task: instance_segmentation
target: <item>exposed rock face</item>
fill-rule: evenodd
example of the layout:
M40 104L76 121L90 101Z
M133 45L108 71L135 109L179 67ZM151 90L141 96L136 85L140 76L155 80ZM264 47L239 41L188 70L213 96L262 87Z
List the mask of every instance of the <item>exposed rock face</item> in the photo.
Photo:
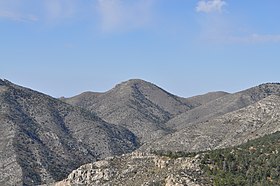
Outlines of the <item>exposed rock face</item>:
M238 110L215 118L207 121L190 125L179 131L169 135L165 136L161 139L151 144L146 144L140 148L147 150L186 151L201 151L227 147L241 144L253 139L269 134L273 133L280 130L280 97L276 95L272 95L254 104Z
M83 164L108 156L126 153L136 149L138 145L136 136L128 130L122 127L107 123L98 117L93 113L74 107L63 102L40 93L13 84L7 81L0 81L0 179L0 185L36 185L62 179L72 170Z
M192 158L184 158L172 159L165 157L142 153L134 152L135 153L115 157L107 158L101 161L84 165L71 173L68 178L53 185L58 186L85 185L98 186L107 186L111 185L118 186L149 186L153 185L174 186L182 186L186 185L195 186L209 185L205 179L199 167L199 156Z
M199 106L212 100L225 95L227 93L221 92L209 93L209 94L193 97L189 99L182 98L171 94L153 84L140 80L129 80L118 85L109 91L104 93L91 93L87 92L69 99L62 99L68 103L96 112L98 116L108 122L123 126L129 129L137 135L143 143L144 142L150 141L172 132L172 128L166 127L165 123L178 114L183 113L195 107Z

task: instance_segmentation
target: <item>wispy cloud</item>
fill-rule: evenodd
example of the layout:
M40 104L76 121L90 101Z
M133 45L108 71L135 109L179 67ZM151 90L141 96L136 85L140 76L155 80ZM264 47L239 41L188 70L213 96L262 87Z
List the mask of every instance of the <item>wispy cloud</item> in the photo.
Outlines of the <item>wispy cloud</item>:
M75 0L44 0L43 9L44 7L44 15L46 20L49 21L57 21L74 17L78 11L79 7L79 1Z
M206 16L200 17L198 24L200 28L198 38L200 40L204 43L217 44L252 44L275 43L280 43L280 33L273 33L275 34L267 33L261 33L256 29L250 28L250 24L243 24L241 25L239 21L234 20L230 18L225 15L216 15L212 16Z
M21 10L21 1L17 0L9 0L11 1L0 0L0 18L3 19L15 21L21 21L19 22L26 21L37 21L38 19L38 17L32 13L30 12L25 12Z
M196 7L196 11L199 12L209 13L214 12L222 12L222 11L226 4L226 2L222 0L200 0L197 5Z
M75 21L81 19L85 19L91 22L94 20L96 24L100 27L102 31L108 32L117 31L125 31L133 29L146 27L152 21L153 10L152 10L155 0L92 0L88 1L74 0L40 0L42 1L34 0L0 0L0 18L15 21L39 21L45 24L56 25L64 21Z
M257 43L280 43L280 34L258 34L254 33L252 34L251 34L243 36L228 36L227 39L229 42L234 43L244 43L248 44Z
M74 0L40 0L42 1L34 0L0 0L0 18L15 21L39 21L37 20L48 22L55 22L76 17L77 13L81 8L82 1Z
M229 44L254 44L275 43L280 43L280 34L261 34L255 33L241 32L237 30L231 29L233 30L230 30L226 27L222 28L220 25L219 29L212 29L203 30L201 33L201 39L204 41L212 43Z
M0 11L0 18L16 21L38 21L38 17L34 15L30 14L26 15L24 15L18 12L6 11Z
M142 27L146 26L151 20L152 15L151 17L152 12L151 9L153 4L153 0L136 0L132 1L118 0L98 0L98 13L101 20L101 26L103 30L108 32L113 31L120 30L124 30Z

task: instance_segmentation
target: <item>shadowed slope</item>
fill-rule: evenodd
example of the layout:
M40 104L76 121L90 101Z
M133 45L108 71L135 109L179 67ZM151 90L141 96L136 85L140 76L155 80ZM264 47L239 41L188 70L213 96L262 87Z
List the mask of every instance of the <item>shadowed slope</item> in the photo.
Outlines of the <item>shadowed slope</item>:
M92 113L69 105L63 102L42 94L13 84L7 81L0 81L0 102L1 106L0 119L0 185L36 185L61 179L73 169L85 163L116 154L120 154L132 151L137 147L137 141L135 136L127 129L107 123Z

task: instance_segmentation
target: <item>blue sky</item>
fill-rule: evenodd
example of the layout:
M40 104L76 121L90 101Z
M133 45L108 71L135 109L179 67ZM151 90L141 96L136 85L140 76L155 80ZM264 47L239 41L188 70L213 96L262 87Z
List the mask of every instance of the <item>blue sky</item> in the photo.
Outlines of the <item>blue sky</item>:
M78 0L0 0L0 76L13 82L48 94L55 97L65 96L69 97L85 91L106 91L118 83L133 78L139 78L152 82L173 93L185 97L217 90L233 92L266 82L280 82L280 26L279 22L280 14L280 0L265 1L261 0L248 1L223 0Z

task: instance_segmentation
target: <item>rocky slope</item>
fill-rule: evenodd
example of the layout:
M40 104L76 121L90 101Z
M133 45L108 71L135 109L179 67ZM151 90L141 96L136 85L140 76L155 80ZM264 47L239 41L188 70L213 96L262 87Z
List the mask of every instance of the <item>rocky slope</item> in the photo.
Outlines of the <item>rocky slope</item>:
M203 122L188 125L184 129L166 136L150 144L146 144L140 148L148 151L152 150L179 151L185 151L189 152L196 151L201 151L237 145L247 142L249 140L257 138L280 130L280 97L277 95L271 95L256 103L243 108Z
M169 93L151 83L142 80L134 79L119 84L107 92L103 93L99 93L87 92L77 96L62 100L68 103L77 106L96 112L98 116L108 122L123 126L129 129L137 135L143 143L165 135L172 132L172 128L166 127L165 123L179 114L187 111L210 101L226 95L224 92L216 92L194 97L187 99L176 96Z
M48 96L13 84L5 80L0 80L0 178L0 185L36 185L62 179L73 169L85 163L109 156L130 152L138 147L137 139L135 135L128 130L122 127L107 123L91 112L76 108L63 102Z
M107 186L111 185L118 186L151 186L155 185L166 186L182 186L186 185L191 186L203 186L210 185L204 176L200 168L199 163L200 159L199 156L193 157L188 157L173 159L166 157L142 153L134 152L134 153L116 157L111 157L101 161L84 165L73 171L68 177L68 178L60 182L54 184L51 186L70 186L74 185L97 186Z
M87 92L72 98L63 98L59 100L35 91L15 85L5 80L0 80L0 185L36 185L53 182L64 179L72 170L86 163L57 185L75 185L79 184L100 185L208 185L197 165L198 158L189 158L173 159L147 154L149 152L175 152L179 151L194 152L222 148L241 144L248 141L280 130L280 84L265 84L232 94L221 92L214 92L199 96L188 98L177 97L150 83L140 80L130 80L122 83L105 93ZM130 152L140 147L140 141L142 145L139 150L146 153L134 153L112 158L107 157ZM87 164L105 158L107 159L93 163Z
M200 106L179 115L175 117L166 123L166 126L175 129L180 130L187 126L191 124L205 121L222 115L245 107L255 103L271 95L280 95L280 84L272 83L267 83L242 91L233 94L229 94L213 100L205 103Z
M156 153L157 155L145 153L135 152L117 157L111 157L97 162L84 165L75 170L65 179L56 183L50 185L53 186L72 186L76 185L95 186L123 185L144 186L152 186L156 185L161 186L191 186L214 185L226 186L233 185L243 186L250 185L280 185L279 172L280 131L245 143L239 146L203 152L194 153L163 151Z

